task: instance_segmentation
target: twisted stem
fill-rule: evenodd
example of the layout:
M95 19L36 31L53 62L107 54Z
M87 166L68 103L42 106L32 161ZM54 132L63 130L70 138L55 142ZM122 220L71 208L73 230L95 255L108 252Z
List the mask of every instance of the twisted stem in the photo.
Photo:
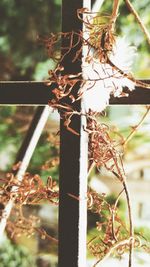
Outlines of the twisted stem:
M150 34L145 26L142 21L140 17L129 0L125 0L125 2L128 8L134 16L141 28L141 29L145 35L149 44L150 44Z

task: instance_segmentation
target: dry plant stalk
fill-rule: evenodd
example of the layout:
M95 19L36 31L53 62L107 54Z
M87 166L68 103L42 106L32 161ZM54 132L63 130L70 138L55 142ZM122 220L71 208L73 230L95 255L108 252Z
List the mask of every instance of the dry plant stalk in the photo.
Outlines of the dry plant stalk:
M85 25L85 30L88 34L89 37L86 39L84 38L85 34L82 32L74 32L62 33L56 34L56 39L52 33L49 38L44 40L46 47L47 47L49 56L53 59L55 59L54 53L55 47L61 38L66 38L68 43L66 47L62 46L61 49L64 52L60 55L57 68L53 71L48 72L50 76L48 84L49 86L53 83L57 86L53 91L54 95L54 99L58 101L64 97L68 96L73 102L81 98L83 94L72 95L72 91L76 85L80 83L80 87L83 87L83 85L88 83L91 79L87 80L83 78L81 72L74 76L73 74L63 75L63 68L61 65L62 61L66 55L73 52L75 48L79 46L79 48L76 52L72 61L78 60L82 52L82 47L83 45L88 47L88 52L86 57L86 61L92 64L95 59L104 64L111 66L114 71L114 77L120 76L128 79L138 86L145 88L150 89L150 85L140 81L136 80L131 73L124 71L114 64L110 58L111 53L116 41L115 25L118 14L119 2L120 1L116 0L114 2L112 14L108 16L102 16L98 13L94 14L86 9L81 9L77 10L77 15L80 20L82 20ZM99 80L103 80L103 76L96 79L93 79L93 83L91 83L91 89L95 83ZM90 90L90 86L86 86L89 88L86 90ZM92 50L92 56L90 55ZM84 15L84 21L83 18L83 13Z
M105 200L105 196L99 196L95 191L88 191L88 207L94 212L100 215L107 210L107 217L104 218L104 222L99 222L97 225L98 230L105 229L105 235L102 237L97 237L89 241L88 246L91 251L98 259L94 267L102 260L110 255L114 250L118 255L122 255L127 250L129 250L129 267L131 267L132 261L132 253L133 247L141 247L140 240L135 236L133 226L130 198L126 180L126 177L122 161L122 156L118 150L115 142L110 137L108 125L98 123L94 112L90 111L86 114L81 114L80 110L74 110L73 103L82 98L83 92L72 93L77 85L81 87L88 84L86 91L92 89L96 82L102 79L105 84L105 79L116 77L116 73L118 79L123 77L128 79L137 85L141 87L150 89L150 85L135 79L131 73L125 72L113 63L110 58L114 46L116 41L116 37L115 26L118 14L120 0L114 0L112 14L105 16L95 13L90 12L86 9L78 9L77 14L78 18L83 21L88 38L84 38L85 34L81 31L77 32L69 32L65 33L61 32L56 34L51 33L49 38L43 40L47 49L49 57L57 62L57 66L55 70L49 70L49 78L48 85L55 84L56 87L53 90L53 98L49 103L49 105L61 112L61 116L65 117L65 127L74 134L80 135L75 130L70 127L72 115L87 116L87 129L84 130L88 132L89 140L89 171L95 164L98 170L102 165L114 175L122 184L123 188L118 197L113 207ZM48 236L44 230L37 227L38 221L36 218L30 217L28 219L24 218L22 207L27 204L34 205L39 203L44 200L48 200L52 204L58 205L58 201L59 193L51 177L49 177L46 185L44 185L41 179L38 175L33 176L26 172L23 182L20 184L11 173L6 177L7 183L1 187L2 194L0 203L6 204L11 197L15 200L15 203L18 207L16 214L18 221L15 225L13 221L8 221L8 231L14 235L27 231L28 235L32 235L34 231L37 231L43 239L47 237L56 241L54 238ZM113 72L112 76L104 77L99 77L96 79L86 79L82 77L82 73L74 74L63 74L64 70L62 66L62 62L65 56L72 52L79 47L72 59L73 62L79 59L82 52L82 45L87 46L88 50L86 57L86 61L90 64L98 60L104 67L108 65L112 67ZM129 218L129 230L121 220L117 214L117 207L120 196L125 191L127 201ZM130 2L126 0L126 3L134 15L149 40L149 37L139 17L133 8ZM131 133L122 145L126 145L149 112L149 107L146 114L137 126ZM68 45L61 47L62 55L56 49L59 45L62 38L67 40ZM47 168L51 167L52 162L48 162L42 167ZM15 185L16 189L13 193L8 189ZM125 236L122 235L120 229L125 230ZM54 164L58 163L58 159L54 159ZM119 96L125 96L122 92ZM32 227L28 227L32 221ZM99 238L100 244L96 241Z
M111 171L119 180L122 184L124 191L126 195L128 209L129 219L129 236L130 242L128 242L130 247L129 252L130 250L129 257L129 267L131 267L132 257L132 253L134 237L134 233L132 219L131 203L129 193L128 187L127 185L125 172L123 167L122 158L121 154L116 150L115 146L115 142L110 138L108 125L103 124L99 124L96 119L94 119L92 115L88 119L88 128L86 129L89 135L89 161L93 163L94 162L98 170L99 168L103 166L109 171ZM113 244L115 240L113 238Z
M93 212L99 214L102 218L104 209L104 211L108 210L109 214L105 215L106 217L104 221L97 226L100 231L105 224L105 235L102 239L98 236L93 239L89 241L88 246L92 253L92 254L97 256L98 260L94 266L95 266L101 261L108 257L111 253L117 250L117 254L121 255L129 248L129 267L133 266L132 265L132 260L133 248L142 247L142 244L140 238L134 234L134 230L130 196L127 182L122 160L122 153L117 149L118 145L116 141L112 140L110 136L110 130L108 126L102 123L101 124L97 122L96 118L93 117L94 114L90 114L87 118L88 122L86 131L88 132L89 138L89 169L95 165L98 170L103 166L117 178L121 183L123 187L115 202L114 206L109 205L105 200L104 195L100 196L95 192L89 192L88 197L89 201L88 206ZM117 208L118 202L120 197L123 192L125 193L127 202L128 209L129 223L129 231L126 226L118 216L117 214L118 210ZM136 127L132 127L132 130L128 136L124 141L124 143L121 142L120 145L123 146L129 142L131 137L135 134L149 113L150 107L146 106L146 110ZM123 228L126 233L125 236L120 235ZM116 223L119 225L116 227ZM99 239L100 242L96 241Z
M140 120L137 125L133 126L132 125L132 130L125 140L122 140L124 141L120 144L123 145L125 147L130 140L131 140L138 130L147 116L149 115L150 110L150 106L147 106L146 109L146 111Z
M10 236L11 239L15 239L17 237L21 237L19 236L24 235L28 237L29 238L37 233L40 237L42 239L47 239L56 243L58 243L58 240L47 233L44 229L40 227L40 219L37 217L33 215L29 215L28 217L23 214L23 206L18 206L16 205L12 212L11 216L7 223L7 227L6 228L8 236Z
M123 167L122 160L120 153L116 148L116 142L111 139L109 133L110 129L107 125L98 123L94 114L87 114L88 126L86 130L89 136L89 163L94 162L98 169L103 166L109 171L116 176L123 185L123 189L120 193L114 205L112 206L108 203L104 195L101 196L97 193L91 190L88 193L88 208L93 212L99 214L103 221L97 222L97 228L100 232L102 228L105 229L105 234L101 237L100 235L95 237L88 242L88 247L92 254L96 256L98 259L94 266L108 257L111 253L116 253L116 255L121 255L130 248L142 248L148 251L148 246L141 243L140 238L134 234L133 230L129 194L126 183L126 179ZM36 232L40 235L42 239L48 238L50 240L57 242L55 238L48 235L45 230L38 227L39 219L31 215L29 218L24 217L23 212L23 207L26 205L38 205L41 201L46 200L53 204L58 205L58 200L59 194L56 183L49 177L45 186L38 175L33 176L28 173L25 174L23 182L19 183L12 173L6 175L5 185L1 186L1 191L3 191L3 200L1 197L1 203L7 203L10 198L15 199L15 208L7 225L7 230L11 237L18 236L25 233L29 238ZM127 199L129 212L130 230L119 217L117 207L120 196L125 191ZM149 107L146 107L146 111L142 118L138 124L138 129L148 114ZM10 192L8 189L14 186L17 188L14 192ZM131 263L132 249L130 255L130 267ZM13 168L18 168L19 164L16 164ZM123 236L121 229L125 232ZM75 199L79 200L77 196ZM126 141L129 141L128 137Z
M15 204L24 205L28 204L29 205L38 204L42 201L47 200L52 203L57 205L58 203L58 194L57 186L56 182L53 182L52 177L48 177L46 186L39 175L34 175L33 177L30 173L25 173L24 178L22 182L19 182L15 176L11 173L10 173L6 175L5 183L0 188L2 193L1 197L0 202L5 204L10 200L8 199L13 199L15 203ZM12 191L10 191L10 188L14 187L16 188Z
M130 237L129 232L126 225L119 215L119 208L117 207L120 197L124 190L124 188L119 194L113 206L108 203L107 199L105 194L100 195L93 190L89 190L88 195L88 208L94 213L99 214L100 220L96 223L97 229L100 233L92 238L87 244L88 248L93 255L98 259L93 267L97 266L98 263L103 261L111 255L114 255L120 257L129 249L131 242L132 242L134 248L138 248L143 249L147 248L147 252L150 248L144 243L142 241L139 235L134 234L134 239Z
M84 44L88 45L89 47L89 53L92 48L94 48L94 52L92 56L97 59L98 58L101 63L104 63L109 65L116 71L120 74L120 78L125 77L132 81L136 85L145 88L150 89L149 85L143 82L136 80L131 73L125 72L112 62L110 58L110 55L113 49L113 47L116 41L115 25L118 13L119 4L118 0L114 2L113 10L111 15L106 17L106 16L103 17L98 14L94 17L91 12L86 11L82 9L78 10L78 15L79 19L82 19L81 14L85 13L86 12L87 14L87 19L83 21L85 24L90 36L88 40L84 40ZM90 60L88 54L87 56L87 60ZM104 19L104 23L103 21L102 19Z
M54 205L58 205L59 195L59 191L58 191L56 182L53 182L52 177L48 177L46 186L39 175L34 175L33 177L30 173L25 173L23 181L19 182L15 176L11 173L8 173L5 179L0 180L3 184L0 188L1 195L0 198L0 204L4 207L8 202L11 198L14 202L14 207L12 210L11 215L7 222L7 226L6 228L8 233L11 238L24 234L30 237L36 232L44 239L47 238L50 240L57 241L54 237L52 237L46 233L44 229L41 229L39 225L40 221L39 218L31 215L28 218L23 215L23 210L26 205L38 205L44 201L47 201ZM14 188L14 191L10 190L10 188ZM5 214L2 215L5 216Z
M108 65L112 67L114 73L112 79L117 74L117 78L126 78L133 82L136 85L145 88L150 89L150 85L135 79L131 73L124 71L114 64L110 58L110 56L113 51L113 46L115 45L116 39L115 24L117 19L120 0L114 0L112 14L108 16L101 17L98 13L93 13L86 9L85 8L77 10L77 15L84 25L85 33L81 32L60 33L60 36L69 38L68 46L62 48L63 54L60 58L56 71L50 72L49 84L55 83L57 87L53 90L54 96L53 100L49 104L53 107L61 111L61 115L65 118L65 125L72 133L77 134L70 126L71 119L74 114L87 116L88 126L86 130L89 136L89 171L94 164L99 169L102 165L109 171L117 177L122 184L124 193L125 192L127 201L129 218L129 228L128 233L125 239L118 240L117 235L122 224L115 233L114 220L119 220L116 216L115 210L117 205L117 201L113 210L106 205L109 210L111 210L111 215L109 220L107 223L107 227L106 236L108 233L109 239L109 243L107 238L101 242L105 245L106 250L102 258L101 257L95 265L103 258L111 253L112 250L116 249L121 251L120 254L124 252L128 247L129 251L129 267L132 265L132 255L133 249L138 243L134 233L132 218L131 206L129 192L126 180L125 172L123 166L121 154L117 151L116 146L110 138L108 125L102 124L98 124L92 109L88 114L83 114L78 110L74 110L72 103L81 99L84 92L79 90L75 96L72 92L77 84L82 88L85 84L86 90L92 89L95 85L97 81L104 80L111 77L100 77L94 79L82 77L82 73L63 75L63 69L61 66L63 58L80 44L80 48L85 45L88 49L85 61L94 66L94 62L98 60L106 69ZM128 142L144 119L148 113L148 109L146 114L142 119L137 128L132 131L130 135L124 143L124 145ZM79 48L71 62L73 62L80 57L82 50ZM96 248L97 245L93 245L92 250L93 254L95 254L94 250L100 251L100 247ZM90 196L91 202L94 202L94 192ZM46 41L48 44L52 45L52 38ZM65 103L67 97L70 101L70 105ZM120 96L125 96L122 92ZM101 205L97 207L101 210ZM88 36L86 40L84 36ZM97 69L93 69L96 73ZM76 195L75 199L79 199ZM92 246L90 241L90 248ZM50 47L50 53L52 50ZM91 82L89 86L89 81Z
M144 33L149 45L150 45L150 35L147 29L143 23L140 17L129 0L125 0L125 2L128 8L134 16L143 32Z

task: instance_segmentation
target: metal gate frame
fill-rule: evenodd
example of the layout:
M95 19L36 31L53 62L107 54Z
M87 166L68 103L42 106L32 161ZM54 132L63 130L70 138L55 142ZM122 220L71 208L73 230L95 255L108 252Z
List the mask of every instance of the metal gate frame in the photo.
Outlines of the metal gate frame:
M68 132L64 126L63 119L60 123L60 179L59 186L60 190L59 221L59 253L58 257L59 267L86 267L86 201L85 197L86 189L87 161L87 139L86 135L82 129L82 118L77 117L73 119L73 127L80 132L80 137ZM0 81L0 105L37 105L37 111L28 131L27 135L20 149L17 159L17 161L23 160L26 152L37 126L42 113L49 100L51 97L51 88L47 86L44 82L24 81L12 81L10 82ZM75 31L82 29L82 22L76 19L76 10L83 7L86 0L62 0L62 31L65 32L74 30ZM124 98L117 99L111 98L110 103L120 105L124 104L128 105L133 104L150 104L150 90L137 87L130 95L128 98ZM79 72L81 68L81 63L75 63L71 66L69 55L65 57L64 65L66 73L71 71L73 67L73 72ZM78 196L82 201L77 201L69 197L68 193ZM83 211L83 223L81 220L81 215Z

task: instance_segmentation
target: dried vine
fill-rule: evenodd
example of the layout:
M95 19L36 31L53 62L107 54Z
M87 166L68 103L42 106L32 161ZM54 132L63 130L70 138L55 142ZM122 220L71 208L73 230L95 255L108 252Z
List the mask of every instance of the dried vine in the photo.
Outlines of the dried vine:
M83 129L88 133L89 143L89 172L94 165L99 170L102 166L119 180L123 188L118 196L114 205L112 206L108 203L104 195L101 196L94 191L90 190L87 195L88 201L88 208L93 212L104 218L103 221L97 222L97 227L98 231L105 230L105 234L97 236L90 240L87 245L92 254L98 258L94 266L107 257L113 252L117 255L122 255L125 251L129 250L129 262L128 266L132 267L132 256L133 248L142 247L148 250L148 248L145 244L141 244L140 238L134 233L134 229L132 217L131 204L129 192L121 154L118 148L118 144L110 138L110 128L105 124L99 123L97 119L97 112L92 111L90 108L84 113L79 110L75 110L72 104L77 101L85 97L85 94L94 88L101 81L104 86L104 89L108 89L104 82L110 81L110 94L120 96L125 96L122 87L120 88L116 82L120 79L126 79L135 85L145 88L150 89L150 85L135 79L131 73L127 70L122 69L113 62L112 57L116 43L116 32L115 28L119 7L119 0L114 0L113 5L112 14L102 17L97 13L93 13L86 9L81 9L77 10L77 16L84 24L85 31L51 34L49 38L43 40L48 52L49 57L57 62L57 67L53 70L49 70L49 76L48 85L55 84L55 88L52 89L53 99L49 101L49 105L61 112L61 116L65 119L65 127L74 134L79 135L75 130L70 127L71 118L74 114L87 117L87 128ZM48 238L51 240L57 241L56 239L48 235L44 230L37 227L38 222L37 218L31 217L26 219L23 214L22 207L25 205L34 205L46 200L55 205L58 205L59 194L56 183L49 177L45 186L38 174L33 176L28 173L25 174L23 181L20 184L12 173L6 175L5 183L0 188L1 193L1 202L4 205L12 198L17 208L16 217L17 223L13 221L9 220L7 226L8 231L13 235L17 235L25 232L31 236L35 231L39 233L42 238ZM79 46L72 59L72 62L79 60L82 53L82 46L87 47L87 54L84 59L86 66L91 66L95 76L91 77L83 68L83 73L73 74L64 74L64 69L62 65L63 60L68 54L73 52ZM118 202L120 197L123 192L125 193L127 202L129 219L129 227L127 227L118 215ZM128 137L120 145L125 146L138 129L149 112L150 108L149 106L144 115L136 127L134 127ZM130 1L124 0L136 18L147 38L149 41L149 36L139 17L131 5ZM62 53L58 52L56 48L59 45L62 38L67 40L68 46L61 47ZM52 162L46 162L43 166L43 170L59 163L56 157ZM102 72L97 72L96 63L101 68ZM80 86L80 90L74 93L76 85ZM107 211L107 216L104 216L104 210ZM8 189L15 187L13 191ZM84 38L86 33L88 37ZM72 197L79 198L68 194Z
M88 128L87 130L89 134L89 161L93 168L93 161L95 166L99 169L103 166L110 172L115 175L123 185L123 188L117 198L115 203L113 207L112 207L105 201L104 197L100 197L96 192L90 193L89 200L90 201L89 208L93 210L94 213L97 213L101 216L103 210L105 205L106 205L109 212L109 217L107 214L107 223L103 222L107 225L105 232L106 233L104 238L96 237L89 241L88 245L93 254L99 258L94 267L101 261L108 257L112 252L112 251L117 250L120 255L124 253L129 248L129 266L132 266L132 258L133 248L142 247L140 238L136 235L134 233L133 221L132 214L130 197L122 160L122 153L117 149L116 142L110 138L110 130L107 125L103 124L99 124L97 121L90 117L88 120ZM126 195L128 209L129 219L129 231L126 227L122 221L117 214L117 206L120 196L124 191ZM133 127L130 133L121 145L127 144L130 140L130 137L134 135L145 119L149 112L149 107L146 107L146 111L140 120L137 126ZM126 230L126 234L124 237L120 235L122 226ZM99 231L102 227L103 223L98 223ZM116 221L119 225L116 230L115 225ZM95 243L96 239L100 239L100 243ZM105 246L105 254L104 252L101 246ZM107 242L105 241L107 236Z
M4 207L11 199L14 203L14 207L11 213L10 217L7 221L7 231L11 237L15 236L19 236L22 234L26 234L28 237L32 235L36 232L44 239L44 234L46 238L56 241L56 239L47 234L44 230L39 227L40 220L36 217L31 215L27 218L23 215L23 208L28 205L38 205L43 202L47 201L54 205L58 205L59 195L58 187L56 183L57 182L53 182L52 178L48 176L46 186L39 175L32 175L26 172L21 183L12 173L8 173L4 179L0 179L0 182L3 182L3 184L0 188L0 204ZM5 216L3 212L0 217ZM12 188L12 190L9 189Z
M129 0L125 0L125 2L128 8L134 16L137 21L143 32L144 33L149 45L150 45L150 35L148 31L142 21L140 17Z
M109 205L105 203L111 215L107 222L106 235L102 243L105 248L105 252L102 253L99 244L93 244L93 240L88 243L89 246L93 254L99 258L95 266L103 259L109 255L114 250L121 250L120 254L124 252L128 247L129 251L129 267L132 267L132 258L133 248L140 244L139 240L135 237L134 232L131 207L131 203L124 169L122 161L122 156L116 148L116 144L114 144L110 137L108 128L106 125L98 123L95 117L95 113L91 110L86 114L81 114L81 112L73 109L71 105L66 104L63 100L66 95L73 102L77 101L83 97L85 93L95 87L97 82L102 81L105 83L105 80L115 78L117 79L126 78L136 85L150 89L149 85L143 82L136 80L129 71L125 71L116 65L111 58L116 41L115 23L117 19L119 7L119 0L114 0L112 14L103 18L107 22L103 22L101 16L95 12L94 14L86 9L81 9L77 11L77 16L84 24L85 33L83 32L74 32L66 33L67 38L70 38L69 45L68 47L62 47L63 54L59 60L59 64L55 71L50 73L50 80L49 84L55 83L58 86L53 90L54 98L49 104L53 107L61 111L65 119L65 124L68 129L74 133L79 134L69 127L73 114L83 115L87 117L87 129L84 129L88 132L89 140L89 171L94 164L99 169L102 165L109 171L111 171L119 180L122 183L123 189L121 193L124 191L126 195L129 218L129 230L125 239L120 238L118 237L121 221L116 233L115 230L114 221L119 220L116 215L117 199L114 209L111 209ZM80 57L82 50L82 46L87 47L87 54L85 57L85 63L93 66L93 71L98 76L93 78L87 75L84 75L84 71L75 75L69 74L63 76L63 68L61 67L61 63L65 56L80 44L81 42L81 48L76 52L72 62L76 60ZM94 192L90 194L90 200L93 204L89 205L91 209L95 204L95 198L97 205L98 213L100 212L104 202L98 200L98 196ZM134 129L124 143L124 145L127 143L147 115L149 111L148 109L136 129ZM103 77L99 74L94 64L98 62L100 63L104 73ZM76 84L79 84L81 89L75 96L72 92ZM115 88L111 92L115 95L119 88ZM50 42L46 39L46 44L52 44L52 40L50 37ZM51 51L48 46L49 55L52 56ZM119 94L124 96L122 89ZM111 73L106 70L111 67ZM64 37L65 32L60 35ZM74 39L76 40L74 44Z

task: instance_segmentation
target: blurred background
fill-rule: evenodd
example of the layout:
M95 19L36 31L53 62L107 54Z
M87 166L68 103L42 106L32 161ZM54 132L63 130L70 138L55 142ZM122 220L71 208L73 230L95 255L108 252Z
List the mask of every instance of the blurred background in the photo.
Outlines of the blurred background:
M127 175L127 180L132 200L132 208L135 227L135 231L143 237L146 242L150 242L150 211L149 207L150 199L150 153L150 116L148 115L139 129L128 143L124 152L123 158L125 171ZM14 267L21 266L29 267L31 263L38 267L57 267L57 244L48 240L43 240L36 234L29 238L24 235L10 239L10 235L6 231L7 237L0 248L0 262L4 264L0 266ZM19 148L25 135L35 111L35 107L28 107L4 106L0 108L0 179L5 178L6 173L11 171L14 162ZM56 159L59 155L59 136L57 135L59 128L59 117L57 113L51 113L34 153L27 172L40 175L46 185L47 177L51 175L54 180L58 182L59 170L59 163L53 166L52 161ZM122 138L126 138L132 130L132 127L136 126L146 112L146 107L141 105L125 106L111 106L107 108L106 116L100 116L100 121L106 123L112 132L114 140L119 143ZM109 172L102 167L99 174L95 169L89 177L88 184L91 188L101 194L105 193L109 203L113 204L122 188L121 183ZM25 213L40 217L40 227L42 227L52 236L58 238L58 207L46 201L39 205L29 206L25 206ZM96 224L100 219L100 217L88 211L88 230L87 237L89 241L93 236L102 234L96 228ZM149 267L150 255L142 251L134 254L134 260L137 267L142 266ZM128 217L126 200L124 194L119 201L119 212L123 221L128 224L127 216ZM104 263L104 267L109 267L111 263L118 267L121 262L114 258L110 258ZM88 266L92 266L95 260L88 251ZM122 263L126 266L127 258L127 254L122 259ZM25 265L17 265L21 261ZM13 254L16 250L18 254ZM30 255L29 259L26 255Z
M131 198L133 218L135 229L135 233L139 233L139 236L147 242L148 246L150 245L150 211L149 207L150 199L150 156L149 152L150 148L150 113L149 113L138 130L133 136L124 149L118 147L118 151L123 151L123 163L126 175ZM111 136L116 143L116 147L124 138L126 139L132 131L134 126L136 126L146 112L146 107L141 105L126 106L124 105L119 106L115 105L107 108L106 111L107 116L100 116L100 122L106 123L109 127ZM112 205L114 204L120 191L121 193L122 186L118 179L113 176L112 173L101 167L100 172L94 171L89 178L89 184L91 188L100 194L106 193L106 200ZM88 215L88 240L92 239L96 235L103 235L95 227L96 222L101 222L101 216L93 215L89 210ZM142 266L147 267L149 266L150 258L150 254L138 249L134 254L134 263L136 267ZM118 205L119 209L119 215L123 220L126 225L128 225L128 216L126 198L124 194L120 198ZM103 263L104 267L114 266L119 267L121 263L123 266L127 266L127 261L128 257L126 253L123 257L116 259L112 256ZM95 262L89 254L89 267Z
M27 267L31 266L40 267L57 267L57 243L48 239L41 238L39 234L36 232L28 238L28 234L15 235L11 238L11 232L7 228L5 234L0 240L0 267L21 267L19 266ZM0 186L2 186L6 178L6 174L11 172L19 149L22 143L33 117L36 111L36 107L32 106L0 106ZM46 186L48 177L52 176L53 180L58 183L59 163L59 137L58 133L59 129L59 117L57 113L53 112L49 117L43 131L32 157L31 161L27 170L27 172L33 175L39 174L43 182ZM23 212L25 217L34 216L40 219L40 222L36 225L46 231L51 236L58 239L58 206L52 204L48 201L43 201L39 204L31 205L24 205ZM19 224L14 215L14 210L13 209L10 218L15 224ZM1 200L2 188L0 189L0 210L2 204Z
M48 37L50 32L58 32L61 28L61 0L0 0L0 80L33 80L40 81L48 78L48 70L54 67L54 62L49 59L44 46L39 39L43 37ZM149 160L150 138L149 134L150 128L150 120L149 116L127 147L124 159L129 182L129 187L132 193L134 218L137 230L141 231L147 240L150 240L150 216L149 207L150 195ZM15 161L16 156L36 109L34 106L0 106L0 172L1 178L5 177L5 174L11 170L11 166ZM31 266L50 267L57 267L57 245L48 241L39 239L36 235L29 239L24 236L11 241L8 236L3 244L0 248L0 267L27 267ZM133 72L137 78L149 79L150 75L150 69L149 48L141 31L132 14L130 14L122 0L121 2L120 15L117 21L117 35L125 37L133 45L137 47L137 56L133 66ZM51 160L59 155L59 148L51 142L50 134L54 134L55 138L59 128L59 120L57 114L51 114L36 149L29 167L28 171L34 174L38 173L42 178L45 183L49 174L58 182L58 166L54 166L51 170L42 168L46 161ZM118 127L123 135L128 136L130 125L135 125L145 111L145 107L141 106L134 106L130 107L120 106L115 106L108 109L106 118L102 118L112 127ZM57 237L57 227L58 209L50 204L44 203L42 205L38 205L32 209L29 206L27 211L37 215L41 218L41 225L53 236ZM105 170L101 170L101 174L93 173L89 179L89 185L101 193L105 192L111 199L115 199L120 189L118 182L113 180ZM139 13L144 23L150 28L150 0L137 1L132 1L135 8ZM88 213L88 238L90 239L95 233L95 224L97 219L92 215ZM137 254L136 260L136 267L141 265L147 267L150 260L147 254ZM105 1L101 12L108 13L111 9L111 1ZM122 213L127 217L125 200L123 197L120 204ZM107 267L114 263L117 267L117 262L110 258L104 267ZM89 267L95 261L89 254ZM125 264L126 258L123 260Z
M48 37L50 32L56 32L60 31L61 23L61 0L32 0L34 1L26 0L1 0L0 3L0 80L41 80L47 76L48 69L52 68L54 63L49 60L44 46L40 40L44 37Z
M48 37L50 32L58 32L61 28L61 0L14 0L1 0L0 3L0 80L41 80L47 77L48 70L53 67L54 62L48 59L47 53L43 45L39 39L41 37ZM133 71L138 78L149 78L150 74L150 69L149 48L144 36L139 26L135 21L134 17L127 9L123 0L121 0L120 15L117 20L117 35L126 37L127 41L137 48L137 56L133 66ZM143 22L144 22L148 29L150 28L150 0L137 1L135 0L132 3L137 11L140 15ZM112 7L112 1L104 1L102 8L102 13L108 14Z

